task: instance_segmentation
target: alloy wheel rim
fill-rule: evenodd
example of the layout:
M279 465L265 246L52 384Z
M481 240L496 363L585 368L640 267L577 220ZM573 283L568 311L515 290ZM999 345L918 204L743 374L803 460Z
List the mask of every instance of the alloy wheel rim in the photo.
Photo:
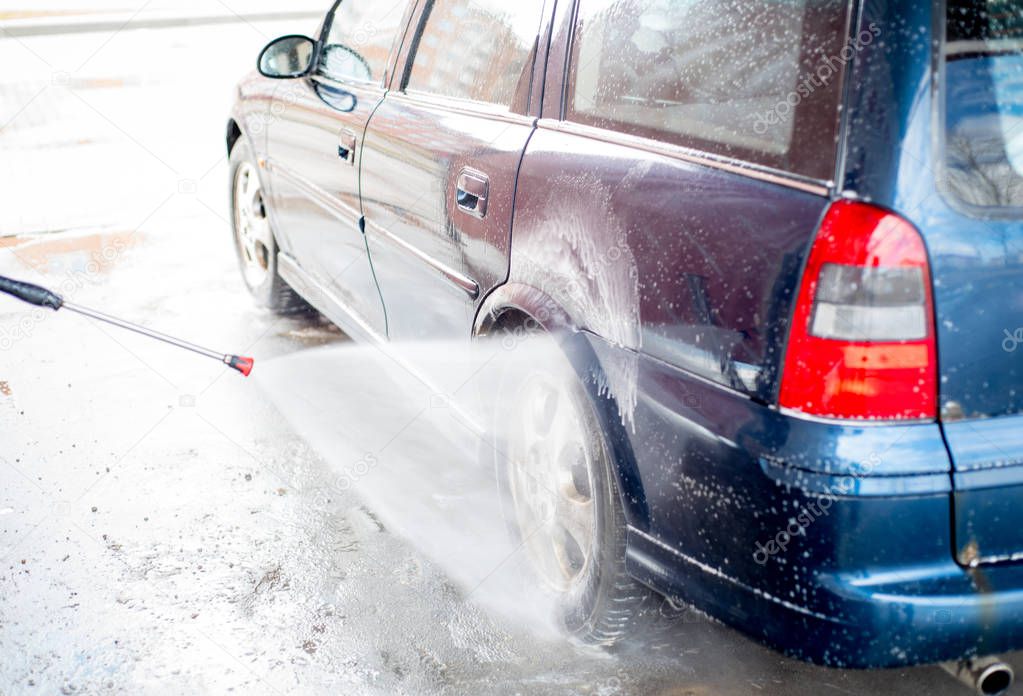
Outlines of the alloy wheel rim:
M263 193L257 170L249 163L245 162L240 165L236 175L234 197L236 238L242 261L244 278L250 287L258 287L264 283L270 271L270 257L272 246L272 234L263 197Z
M550 588L559 593L568 592L582 578L593 559L596 520L594 499L593 442L568 384L557 381L545 375L535 375L525 381L516 410L515 426L509 439L510 487L516 518L525 549L535 569Z

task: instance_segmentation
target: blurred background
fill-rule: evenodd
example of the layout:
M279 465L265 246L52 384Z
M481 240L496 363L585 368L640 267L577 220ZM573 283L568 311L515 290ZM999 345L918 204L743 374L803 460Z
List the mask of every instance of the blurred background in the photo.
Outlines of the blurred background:
M226 160L224 128L238 78L252 69L261 46L277 35L297 30L313 33L328 2L307 0L286 3L252 0L167 2L159 0L142 4L75 0L30 3L4 0L0 4L0 59L6 68L0 76L0 148L3 152L0 186L7 204L0 209L0 236L108 225L139 226L147 217L174 214L199 218L226 215Z

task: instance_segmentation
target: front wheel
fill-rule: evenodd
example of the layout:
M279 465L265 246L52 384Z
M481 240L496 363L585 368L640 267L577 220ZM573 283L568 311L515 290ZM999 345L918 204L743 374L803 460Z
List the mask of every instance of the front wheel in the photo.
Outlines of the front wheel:
M304 301L278 274L278 248L268 214L264 192L258 170L254 162L250 147L244 138L239 138L231 152L230 161L232 222L235 245L244 282L258 304L281 314L290 314L308 311L309 307Z
M495 443L495 462L513 537L527 554L536 584L552 595L562 622L571 635L590 644L611 645L627 634L651 593L628 576L625 566L626 524L610 451L590 398L556 342L549 337L541 337L541 355L507 371L501 391Z

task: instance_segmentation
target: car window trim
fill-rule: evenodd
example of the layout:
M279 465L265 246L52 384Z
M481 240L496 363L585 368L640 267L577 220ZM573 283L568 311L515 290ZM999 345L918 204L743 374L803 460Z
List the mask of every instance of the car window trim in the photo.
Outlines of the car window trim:
M392 91L387 99L396 99L415 105L434 107L457 113L505 121L512 123L526 125L536 123L537 117L520 113L502 105L474 100L438 95L434 93L416 90Z
M561 6L565 4L571 4L574 0L549 0L545 7L530 83L530 91L526 113L538 117L542 116L543 104L548 86L547 81L547 74L555 32L557 14Z
M613 145L619 145L715 169L768 183L779 185L823 197L833 197L835 190L835 181L818 179L742 160L658 140L561 119L541 118L537 124L538 128L596 140Z
M857 54L846 67L842 77L843 83L840 96L840 110L837 134L837 151L833 176L836 191L846 192L847 188L846 184L849 174L849 136L852 130L851 107L855 90L854 80L856 64L859 59ZM847 22L848 26L847 39L852 36L863 23L865 8L865 3L860 0L851 0L847 4L848 13ZM847 195L854 196L856 192L848 191Z

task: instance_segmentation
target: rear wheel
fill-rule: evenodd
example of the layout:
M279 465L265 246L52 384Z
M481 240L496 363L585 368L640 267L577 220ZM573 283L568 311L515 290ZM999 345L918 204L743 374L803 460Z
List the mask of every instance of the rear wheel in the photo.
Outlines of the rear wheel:
M309 311L309 306L278 274L278 248L267 211L267 204L258 170L254 162L250 147L244 138L239 138L231 152L230 160L232 220L235 245L244 282L258 304L279 313L288 314Z
M611 456L596 413L585 390L554 340L543 339L542 358L532 360L530 367L508 371L502 390L497 424L501 433L495 444L499 479L513 536L526 552L536 583L553 596L562 621L569 632L584 642L609 646L627 634L651 593L630 578L625 568L625 522Z

